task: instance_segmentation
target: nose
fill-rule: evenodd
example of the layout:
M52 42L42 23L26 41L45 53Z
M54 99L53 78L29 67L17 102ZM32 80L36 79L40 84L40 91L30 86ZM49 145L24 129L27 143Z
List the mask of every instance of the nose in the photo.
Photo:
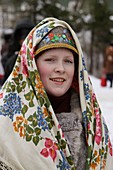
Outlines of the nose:
M62 62L58 62L55 68L55 72L64 73L65 72L65 68Z

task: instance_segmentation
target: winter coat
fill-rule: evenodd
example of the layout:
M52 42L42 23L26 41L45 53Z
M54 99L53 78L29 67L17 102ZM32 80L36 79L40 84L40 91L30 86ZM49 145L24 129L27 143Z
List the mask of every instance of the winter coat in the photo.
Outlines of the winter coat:
M106 48L104 62L104 66L106 74L113 73L113 46L110 46Z

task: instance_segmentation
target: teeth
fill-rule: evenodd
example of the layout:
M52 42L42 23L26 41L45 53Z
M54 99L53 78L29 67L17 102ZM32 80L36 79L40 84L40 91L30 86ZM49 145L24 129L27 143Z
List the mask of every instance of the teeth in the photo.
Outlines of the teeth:
M60 82L64 82L64 79L50 79L53 81Z

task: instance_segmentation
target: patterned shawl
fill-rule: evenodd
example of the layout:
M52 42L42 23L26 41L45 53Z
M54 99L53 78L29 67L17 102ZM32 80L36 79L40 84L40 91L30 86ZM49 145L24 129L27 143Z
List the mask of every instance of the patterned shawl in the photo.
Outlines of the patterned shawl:
M79 54L79 82L80 100L85 130L88 152L86 164L86 170L110 170L113 166L112 148L109 136L108 129L102 115L89 77L85 66L84 59L80 44L78 39L75 33L72 29L66 22L53 18L47 18L34 27L33 29L28 35L23 43L13 70L11 74L3 86L0 92L0 164L4 163L4 167L6 166L13 170L58 170L76 170L78 167L74 167L71 155L58 121L56 118L55 114L49 101L40 78L35 62L34 55L34 51L36 46L47 33L52 29L57 26L62 26L69 29L77 47Z

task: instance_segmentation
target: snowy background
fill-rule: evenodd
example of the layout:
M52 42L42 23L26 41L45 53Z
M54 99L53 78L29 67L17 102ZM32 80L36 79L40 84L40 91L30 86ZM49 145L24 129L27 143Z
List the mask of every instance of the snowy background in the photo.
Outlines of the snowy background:
M95 78L94 76L90 76L93 86L95 92L101 109L107 125L110 133L110 136L112 144L113 144L113 86L111 89L109 86L109 82L107 82L107 86L105 87L101 87L100 83L100 79Z

